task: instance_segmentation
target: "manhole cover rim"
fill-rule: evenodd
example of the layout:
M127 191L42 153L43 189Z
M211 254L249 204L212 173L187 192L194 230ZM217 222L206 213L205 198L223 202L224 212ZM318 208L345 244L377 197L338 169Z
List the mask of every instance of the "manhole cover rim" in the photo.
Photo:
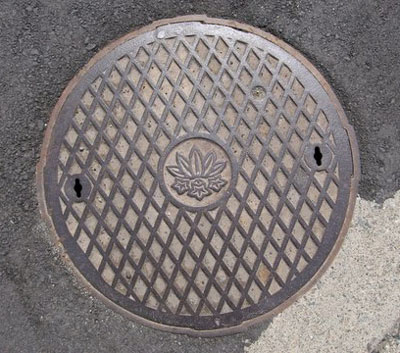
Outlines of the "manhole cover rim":
M329 84L314 66L298 51L270 33L263 32L259 29L246 24L242 24L235 21L210 18L202 15L184 16L158 21L134 31L111 43L97 53L69 83L63 92L52 112L46 131L41 152L40 160L37 166L37 189L40 212L50 229L54 244L63 249L62 253L66 263L78 276L86 287L108 306L131 319L148 326L172 332L188 334L198 336L216 336L240 332L252 325L263 321L282 311L314 285L331 264L340 248L350 224L357 194L357 188L360 177L360 165L358 147L353 128L349 124L344 111L338 99ZM321 85L332 103L341 122L343 128L347 133L352 157L353 172L349 187L349 193L348 206L341 229L335 243L326 259L313 276L304 286L273 309L266 313L243 322L239 325L209 330L198 330L186 327L174 326L156 322L140 316L125 309L111 300L91 284L73 263L61 241L62 235L57 233L51 217L51 210L47 210L44 186L44 176L53 129L66 100L82 78L93 66L114 49L126 42L146 32L153 31L165 25L175 24L182 22L198 22L225 26L240 30L257 35L275 44L297 59L315 78Z

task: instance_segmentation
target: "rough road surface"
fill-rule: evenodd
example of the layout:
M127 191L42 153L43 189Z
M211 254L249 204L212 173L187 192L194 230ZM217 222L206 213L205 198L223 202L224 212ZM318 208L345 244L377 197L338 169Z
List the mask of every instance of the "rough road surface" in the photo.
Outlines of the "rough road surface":
M338 95L356 132L361 151L362 181L360 186L360 197L381 202L392 196L400 184L400 4L396 1L281 1L282 0L144 1L0 0L0 352L149 352L150 353L202 352L243 352L248 345L251 352L268 352L268 347L260 342L285 342L276 328L282 324L278 316L268 329L266 323L243 334L216 339L194 339L148 329L126 320L83 291L55 251L40 220L35 193L35 171L45 127L52 108L71 77L105 44L138 27L162 18L205 12L209 16L235 19L261 28L278 36L302 52L324 74ZM343 338L324 341L328 348L322 351L345 352L354 337L337 323L333 334ZM337 283L340 293L332 291L339 298L348 290L339 285L342 278L335 276L335 265L346 266L357 260L357 251L344 250L325 281ZM306 312L299 314L298 321L305 322L308 313L314 310L314 300L323 306L332 303L330 297L318 296L308 304ZM392 335L378 348L381 352L399 352L400 349L385 350L385 344L396 344L399 335ZM371 342L378 343L390 331L370 331ZM364 230L355 222L355 229L348 234L355 237L347 243L353 244ZM307 337L319 320L302 326L299 332ZM363 348L356 348L348 352L356 353L373 349L363 334ZM394 259L384 252L378 256L392 269ZM313 351L305 345L292 348L293 353ZM382 303L393 306L393 313L399 308L383 295ZM383 237L382 229L373 227L367 231ZM369 309L363 305L353 307L358 315ZM385 318L384 328L393 327L392 316ZM299 303L300 308L313 298L312 292ZM367 328L354 321L354 332ZM371 282L378 283L379 272L370 277ZM381 317L381 307L376 307L376 315ZM387 222L395 222L396 213ZM375 203L368 204L372 211ZM376 257L371 257L372 267ZM290 351L287 345L283 351Z
M377 348L377 352L400 352L400 342L395 338L396 334L392 329L400 315L400 308L395 303L400 303L400 229L400 218L398 214L400 203L400 191L393 198L385 201L383 205L361 199L357 200L352 226L340 252L332 266L320 280L307 294L286 310L276 316L266 331L261 336L246 352L251 353L273 353L277 352L312 353L361 353ZM387 332L389 334L383 345L376 346ZM395 350L385 350L386 345Z

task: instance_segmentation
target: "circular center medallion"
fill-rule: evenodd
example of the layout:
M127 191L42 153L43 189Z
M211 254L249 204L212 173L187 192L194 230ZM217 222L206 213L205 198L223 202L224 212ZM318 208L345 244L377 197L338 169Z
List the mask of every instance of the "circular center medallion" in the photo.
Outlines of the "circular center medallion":
M358 152L353 132L338 101L327 83L312 65L296 51L275 37L248 26L201 16L164 21L127 35L100 52L69 84L55 108L46 133L38 176L41 208L73 264L100 298L130 317L159 328L198 335L219 335L238 331L279 311L312 284L330 262L341 244L353 210L359 173Z
M217 143L209 138L201 137L199 138L188 138L180 141L168 151L166 153L166 157L161 166L164 183L166 189L179 204L193 208L209 207L215 205L220 200L227 197L232 181L232 168L230 158L225 150Z

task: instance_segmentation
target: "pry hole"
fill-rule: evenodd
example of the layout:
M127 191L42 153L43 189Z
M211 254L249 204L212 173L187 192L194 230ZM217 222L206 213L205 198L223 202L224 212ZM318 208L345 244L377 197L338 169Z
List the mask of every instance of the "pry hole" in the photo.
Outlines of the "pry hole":
M76 194L77 198L81 198L82 194L82 190L83 188L81 183L80 182L79 178L76 178L75 181L74 186L74 190Z
M314 158L316 162L317 166L321 166L322 164L322 159L323 155L322 154L319 146L316 146L314 152Z

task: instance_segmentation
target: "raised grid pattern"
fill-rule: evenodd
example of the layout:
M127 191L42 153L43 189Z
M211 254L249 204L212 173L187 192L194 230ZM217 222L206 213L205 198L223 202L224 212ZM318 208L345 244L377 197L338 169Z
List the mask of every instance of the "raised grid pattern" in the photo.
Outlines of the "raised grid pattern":
M278 293L304 269L318 251L337 198L339 179L337 161L335 156L327 170L313 173L302 158L307 143L325 142L335 152L335 142L326 116L304 86L286 65L268 53L247 43L211 35L192 34L155 40L125 55L95 80L82 97L60 151L58 186L62 190L68 175L84 172L93 185L90 203L73 203L61 192L60 200L68 229L106 283L125 296L150 308L177 315L217 315L248 307ZM231 198L212 211L190 212L175 206L162 194L157 178L158 162L168 144L190 132L216 135L230 147L240 167L236 186ZM268 93L261 99L252 96L251 88L261 84Z

